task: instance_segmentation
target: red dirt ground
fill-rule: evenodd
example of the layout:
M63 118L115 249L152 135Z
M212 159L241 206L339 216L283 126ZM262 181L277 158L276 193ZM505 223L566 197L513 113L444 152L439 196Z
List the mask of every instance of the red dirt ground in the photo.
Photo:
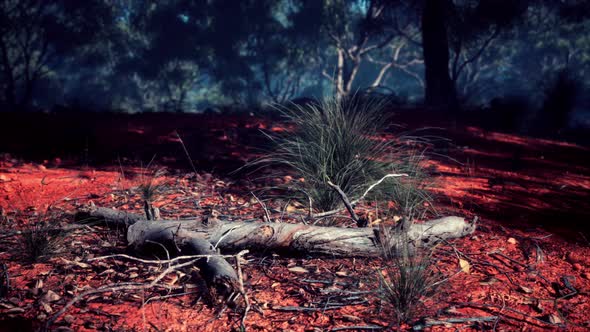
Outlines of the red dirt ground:
M157 268L118 258L87 262L90 258L126 252L122 232L97 225L78 228L66 238L64 252L43 263L28 263L24 256L23 236L13 233L43 219L59 224L73 224L71 214L88 203L141 213L142 207L137 188L151 159L169 171L159 179L167 185L155 202L165 219L197 217L216 209L225 219L262 220L263 211L249 193L260 185L228 173L253 156L262 139L258 129L281 130L271 120L245 115L223 115L207 116L154 114L130 116L93 114L86 116L43 114L22 116L12 114L2 126L0 153L6 151L0 162L0 263L6 263L11 289L0 301L0 331L25 331L39 328L76 294L114 282L145 282L159 273ZM451 322L426 329L435 331L474 330L523 331L546 330L586 331L590 329L590 236L588 224L590 215L590 180L589 149L579 145L487 131L467 125L453 124L449 128L419 132L451 139L432 142L429 164L436 180L437 207L442 214L481 218L473 236L453 241L438 252L436 266L450 278L433 297L426 299L412 324L461 318L498 317L490 322ZM246 290L253 307L246 320L247 331L268 331L393 330L394 314L389 306L367 291L376 289L383 263L377 259L335 259L327 257L290 257L269 252L247 254L248 264L243 266ZM64 331L238 331L242 311L207 304L202 295L202 282L187 270L168 277L165 282L190 295L167 294L157 290L104 293L91 296L74 305L58 318L52 328ZM395 119L410 129L442 124L417 122L428 117L415 114ZM183 143L194 161L194 171L185 156ZM281 209L280 201L268 201L269 208ZM391 216L381 215L385 223L391 223ZM372 206L363 206L362 213L372 210ZM283 311L294 306L300 311Z

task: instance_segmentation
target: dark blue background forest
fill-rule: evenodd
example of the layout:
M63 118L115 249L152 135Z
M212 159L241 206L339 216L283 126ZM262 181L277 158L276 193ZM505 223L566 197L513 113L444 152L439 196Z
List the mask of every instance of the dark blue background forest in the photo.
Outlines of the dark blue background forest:
M364 92L386 95L399 106L418 105L447 109L495 109L498 115L530 119L556 127L588 126L590 51L590 4L580 0L353 0L195 0L191 1L89 0L85 1L5 0L0 2L0 101L3 110L48 110L60 108L101 111L140 112L165 111L199 112L224 106L243 109L305 97L344 96Z

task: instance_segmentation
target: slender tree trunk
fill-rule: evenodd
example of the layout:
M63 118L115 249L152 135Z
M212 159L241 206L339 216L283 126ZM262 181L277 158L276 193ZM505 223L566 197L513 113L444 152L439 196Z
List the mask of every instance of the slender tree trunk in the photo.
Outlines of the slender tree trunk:
M1 64L5 82L6 86L5 85L4 96L5 102L10 109L14 109L16 105L16 88L14 75L12 66L11 65L6 44L5 44L3 39L0 38L0 46Z
M447 16L453 5L452 0L426 0L422 14L422 25L423 53L425 69L426 90L425 91L425 101L427 105L451 109L457 106L457 100L455 87L449 75L449 45L447 33Z
M344 79L345 71L345 56L344 52L345 52L343 48L338 47L337 56L337 66L335 86L336 86L336 98L339 100L346 96L345 88L345 77Z

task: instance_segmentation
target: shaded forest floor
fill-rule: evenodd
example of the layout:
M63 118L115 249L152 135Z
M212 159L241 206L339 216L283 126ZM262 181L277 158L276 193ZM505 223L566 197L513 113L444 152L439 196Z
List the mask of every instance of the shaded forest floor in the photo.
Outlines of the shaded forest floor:
M206 216L213 210L226 219L262 222L264 212L251 194L265 183L230 173L257 154L265 141L259 130L285 130L276 119L246 115L194 115L170 114L114 115L94 114L6 114L0 124L0 152L5 152L0 161L0 263L5 263L11 287L0 301L0 331L24 331L37 328L83 290L113 283L150 281L158 274L158 267L117 258L87 262L91 258L126 252L124 233L98 225L77 228L65 238L63 252L42 263L27 263L22 236L12 234L44 219L58 225L73 224L72 214L92 201L95 205L142 213L143 205L137 188L156 167L168 170L157 180L166 185L155 202L165 219ZM435 320L447 321L447 325L435 325L431 330L588 330L590 305L590 148L574 144L489 131L468 124L450 123L425 113L402 113L393 120L412 134L442 137L428 145L429 169L435 181L431 189L436 195L436 206L441 214L481 218L475 234L441 247L436 267L449 277L440 290L423 304L412 326ZM245 323L249 331L316 331L346 329L391 330L394 314L389 305L370 293L380 285L376 272L384 267L379 259L341 259L279 255L267 252L249 254L244 270L245 286L253 307ZM169 275L164 282L178 288L170 294L157 290L105 293L88 297L67 310L52 328L77 331L185 331L238 330L242 312L207 304L201 280L188 270ZM361 213L388 225L394 217L371 203L359 207ZM274 199L266 202L273 216L279 219L286 202ZM494 320L452 323L450 319L496 316ZM266 184L278 184L294 180L289 177L266 180ZM467 271L459 266L460 259L469 263ZM283 222L296 222L287 216ZM298 207L287 208L287 215Z

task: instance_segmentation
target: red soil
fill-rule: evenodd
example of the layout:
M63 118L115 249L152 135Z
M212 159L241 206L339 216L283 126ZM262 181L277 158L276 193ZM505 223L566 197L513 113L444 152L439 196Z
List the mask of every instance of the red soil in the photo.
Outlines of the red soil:
M271 121L247 116L203 116L154 114L135 116L93 114L90 118L42 114L6 117L13 123L4 121L1 150L12 153L0 161L0 261L7 265L11 289L0 302L0 331L24 331L38 327L81 291L116 282L145 282L159 272L135 262L115 258L86 264L88 258L125 252L125 241L121 233L98 225L77 229L66 238L64 252L42 263L28 263L24 256L22 237L12 233L42 219L62 224L73 223L70 214L91 201L97 205L139 212L143 211L137 188L144 176L140 161L146 165L155 153L158 165L168 166L168 173L160 179L167 185L156 201L164 218L197 217L212 209L229 218L262 220L263 211L249 193L257 185L227 174L256 153L254 147L263 141L257 129L282 128ZM490 132L474 127L459 125L432 133L452 140L432 143L430 164L436 179L437 206L442 213L481 218L474 236L454 241L440 250L436 266L450 278L433 297L426 299L416 318L441 319L498 316L495 321L438 325L431 330L590 330L590 238L587 225L590 215L590 165L582 163L589 149L573 144ZM244 269L245 285L252 307L245 324L248 331L316 331L355 326L393 329L393 308L365 291L377 288L376 272L384 267L378 259L334 259L327 257L288 257L267 253L250 253ZM126 331L238 331L242 311L207 304L201 297L202 283L187 271L167 277L167 284L182 286L189 294L149 300L156 296L169 295L156 290L103 293L86 299L69 308L52 327L80 331L105 330ZM306 312L280 311L287 306L328 308ZM416 124L419 117L401 118L411 128L424 127L425 123ZM196 175L186 159L183 144L193 159ZM468 271L461 271L460 260L469 262ZM269 208L281 208L280 202L269 201ZM335 302L345 304L340 308L329 308ZM360 207L365 214L370 206ZM394 222L382 216L386 223Z

